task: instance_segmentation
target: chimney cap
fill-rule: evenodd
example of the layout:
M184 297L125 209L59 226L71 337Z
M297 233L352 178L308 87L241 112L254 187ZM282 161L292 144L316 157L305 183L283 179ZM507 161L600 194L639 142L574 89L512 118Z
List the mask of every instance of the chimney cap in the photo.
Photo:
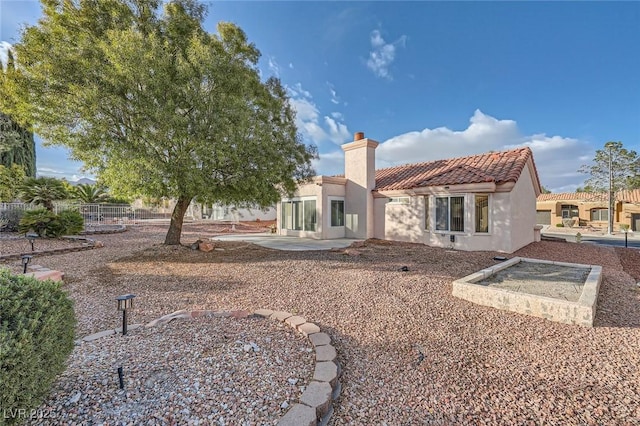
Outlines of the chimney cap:
M364 139L364 132L356 132L354 135L354 141L356 141Z

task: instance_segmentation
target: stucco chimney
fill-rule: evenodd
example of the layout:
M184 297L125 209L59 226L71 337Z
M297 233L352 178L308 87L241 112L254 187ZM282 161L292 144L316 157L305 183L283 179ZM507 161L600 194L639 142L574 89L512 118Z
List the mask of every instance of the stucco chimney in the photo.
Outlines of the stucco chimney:
M364 132L358 132L354 134L354 141L341 146L345 154L345 176L347 180L345 192L346 238L372 238L374 233L373 210L373 198L372 191L375 187L375 150L379 143L373 140L364 137Z

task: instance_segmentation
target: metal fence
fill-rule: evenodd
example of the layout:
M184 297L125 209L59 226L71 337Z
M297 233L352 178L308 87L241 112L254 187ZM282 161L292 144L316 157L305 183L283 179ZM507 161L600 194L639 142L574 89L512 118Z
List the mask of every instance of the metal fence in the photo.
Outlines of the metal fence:
M74 210L79 212L83 217L85 221L85 225L104 224L134 224L146 221L159 220L169 220L171 217L171 210L159 207L151 207L135 208L128 204L92 204L60 202L54 202L54 212L57 213L64 210ZM22 203L0 203L0 212L11 210L31 210L42 207L34 204ZM194 220L194 215L191 208L186 213L185 218Z

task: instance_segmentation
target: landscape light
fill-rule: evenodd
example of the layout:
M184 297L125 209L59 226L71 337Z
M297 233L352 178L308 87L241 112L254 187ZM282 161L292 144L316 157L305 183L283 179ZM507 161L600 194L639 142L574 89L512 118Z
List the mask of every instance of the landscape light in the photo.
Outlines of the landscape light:
M34 251L34 244L35 240L38 236L38 234L34 233L26 233L26 237L30 243L31 245L31 251Z
M133 305L133 298L136 296L132 294L127 294L116 297L117 303L117 309L123 312L123 320L122 331L123 335L127 335L127 309L131 309Z
M30 261L33 256L29 255L22 255L21 258L22 263L23 267L23 274L26 274L27 270L27 267Z

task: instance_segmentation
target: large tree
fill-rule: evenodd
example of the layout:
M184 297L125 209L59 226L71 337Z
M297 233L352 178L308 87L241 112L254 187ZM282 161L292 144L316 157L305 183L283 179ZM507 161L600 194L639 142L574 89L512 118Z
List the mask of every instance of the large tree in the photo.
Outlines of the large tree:
M585 191L592 192L608 192L610 189L610 177L611 177L612 189L613 193L624 189L633 189L640 188L640 157L636 151L624 148L622 142L607 142L602 149L597 150L594 158L592 164L584 165L578 171L590 175L585 182ZM610 165L611 167L611 176L610 175Z
M43 16L36 26L26 28L15 48L18 59L17 71L1 83L0 109L5 108L34 125L36 132L48 141L69 146L74 158L81 161L117 194L173 198L177 200L165 244L179 244L184 215L191 200L266 207L277 201L283 193L293 193L297 181L313 174L309 161L315 157L315 149L302 144L295 125L295 117L285 91L278 79L261 80L257 66L260 54L241 29L231 23L218 23L217 34L209 34L202 27L205 7L193 0L175 0L163 3L163 11L158 0L43 0Z
M8 115L0 112L0 164L8 168L15 164L21 167L27 176L36 177L35 150L35 142L33 133L23 126L20 125ZM7 63L0 62L0 73L11 73L15 68L12 50L7 50Z

